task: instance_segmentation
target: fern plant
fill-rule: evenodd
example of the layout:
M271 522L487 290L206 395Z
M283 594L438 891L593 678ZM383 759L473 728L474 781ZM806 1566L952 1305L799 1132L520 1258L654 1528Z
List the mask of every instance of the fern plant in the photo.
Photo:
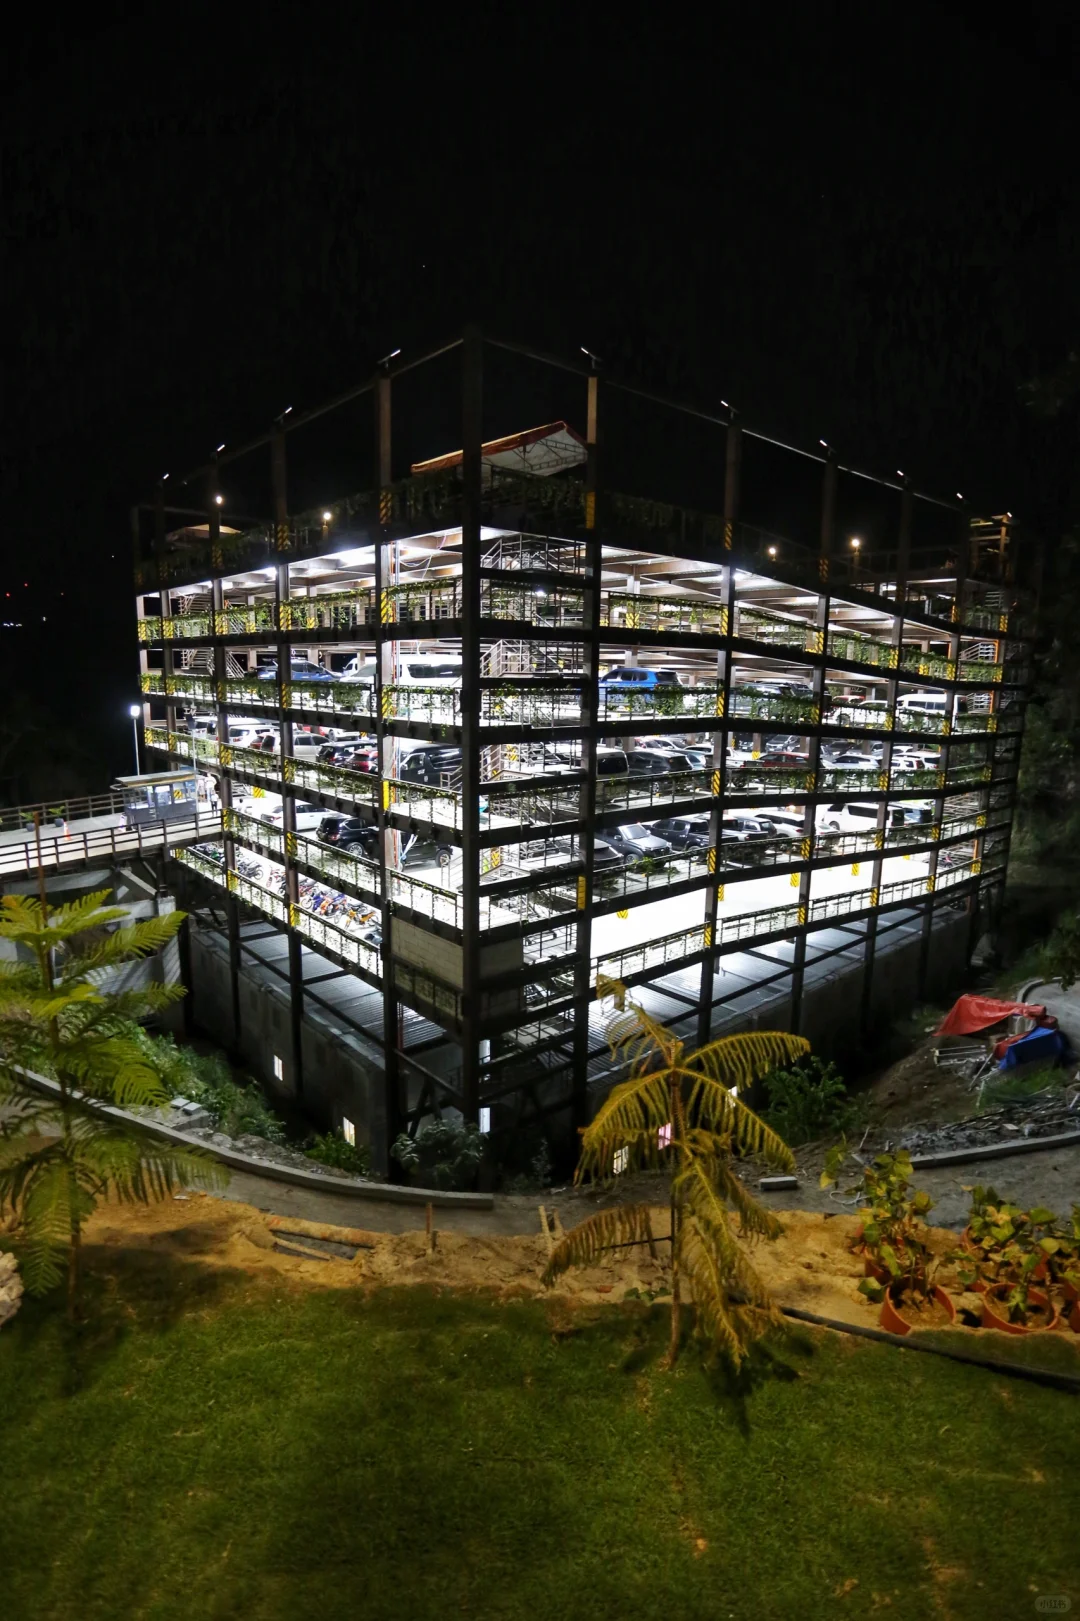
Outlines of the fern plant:
M795 1165L786 1144L743 1103L738 1094L771 1069L793 1062L810 1049L806 1039L776 1031L725 1036L687 1055L683 1042L627 997L624 986L607 980L599 986L600 993L613 995L617 1012L607 1034L614 1059L629 1070L628 1078L616 1086L584 1132L575 1182L608 1182L617 1173L662 1166L671 1170L671 1323L666 1365L673 1365L679 1350L683 1279L690 1285L697 1334L739 1366L755 1338L780 1321L778 1311L738 1239L776 1238L781 1230L779 1220L754 1199L732 1169L732 1153L759 1154L776 1169L791 1170ZM575 1227L553 1250L543 1276L547 1285L571 1267L590 1265L609 1249L645 1243L656 1253L648 1203L628 1203L598 1212Z
M8 895L0 905L0 938L15 945L17 956L0 963L0 1216L11 1216L23 1244L21 1260L26 1287L37 1294L57 1285L67 1272L68 1316L76 1316L82 1225L106 1195L130 1204L164 1197L175 1188L214 1183L222 1175L207 1157L135 1132L91 1106L94 1102L128 1107L166 1103L171 1093L136 1022L184 995L183 987L152 984L140 989L109 990L107 982L113 968L156 952L177 934L183 913L130 923L125 909L106 906L106 889L50 911L46 901ZM26 1079L27 1070L57 1082L57 1095L45 1095Z

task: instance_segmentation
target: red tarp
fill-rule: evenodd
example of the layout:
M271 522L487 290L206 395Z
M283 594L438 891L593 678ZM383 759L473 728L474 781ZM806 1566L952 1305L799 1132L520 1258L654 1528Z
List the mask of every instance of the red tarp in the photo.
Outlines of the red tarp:
M935 1033L939 1035L965 1035L988 1029L1015 1014L1033 1018L1037 1026L1054 1027L1057 1020L1048 1014L1045 1005L1003 1001L976 994L967 994L959 998Z

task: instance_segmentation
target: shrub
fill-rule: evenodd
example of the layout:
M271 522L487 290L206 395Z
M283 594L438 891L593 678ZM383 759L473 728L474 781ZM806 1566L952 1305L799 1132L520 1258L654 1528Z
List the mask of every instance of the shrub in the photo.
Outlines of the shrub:
M404 1132L395 1141L390 1152L406 1174L420 1185L442 1190L465 1190L472 1187L483 1154L484 1142L476 1126L465 1122L440 1119L421 1127L414 1139Z
M854 1112L844 1081L833 1063L811 1056L798 1060L792 1067L773 1069L763 1078L769 1102L764 1117L772 1128L789 1144L797 1145L842 1132L850 1127Z
M367 1145L349 1143L339 1132L315 1135L305 1146L303 1151L307 1157L321 1164L359 1176L367 1176L370 1172L370 1153Z
M201 1055L189 1047L178 1047L172 1037L153 1037L141 1031L142 1039L152 1050L161 1072L175 1095L182 1095L205 1109L214 1128L232 1136L253 1135L278 1144L286 1142L285 1127L268 1105L257 1082L249 1076L236 1077L226 1059L219 1054Z
M500 1165L502 1176L502 1191L507 1194L526 1195L544 1191L552 1185L553 1168L548 1141L541 1136L535 1152L527 1158L527 1168L516 1170L506 1163Z

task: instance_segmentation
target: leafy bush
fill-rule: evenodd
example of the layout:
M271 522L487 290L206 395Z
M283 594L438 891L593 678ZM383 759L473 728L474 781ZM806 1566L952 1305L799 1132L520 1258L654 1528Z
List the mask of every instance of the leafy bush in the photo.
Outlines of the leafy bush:
M1040 954L1040 964L1045 978L1058 981L1064 990L1070 989L1080 977L1080 914L1074 912L1062 915Z
M212 1125L229 1136L252 1135L280 1145L286 1141L285 1128L266 1102L257 1082L249 1076L236 1077L226 1059L219 1054L201 1055L189 1047L178 1047L171 1036L155 1037L141 1030L141 1039L153 1052L154 1060L174 1095L182 1095L206 1110Z
M902 1284L911 1295L927 1297L931 1292L939 1262L932 1256L924 1218L934 1205L929 1193L911 1190L912 1162L906 1151L880 1154L862 1170L860 1183L846 1190L848 1194L861 1193L865 1203L858 1213L863 1223L853 1245L876 1264L879 1277L865 1277L858 1286L860 1291L875 1302L883 1296L886 1282ZM832 1185L848 1155L848 1146L843 1140L829 1152L820 1179L821 1187Z
M367 1176L370 1172L370 1153L367 1145L356 1145L349 1143L339 1132L315 1135L304 1147L304 1152L307 1157L321 1164L359 1176Z
M528 1160L527 1169L511 1173L506 1166L501 1167L503 1171L502 1190L506 1194L526 1195L544 1191L552 1185L553 1169L548 1142L541 1136L536 1152Z
M404 1132L395 1141L391 1150L393 1157L409 1177L420 1185L442 1190L465 1190L472 1187L484 1151L484 1141L475 1125L441 1119L421 1127L414 1139Z
M770 1126L789 1144L797 1145L842 1132L851 1127L854 1111L844 1081L833 1063L810 1056L799 1060L792 1067L771 1070L763 1079L769 1101L764 1116Z

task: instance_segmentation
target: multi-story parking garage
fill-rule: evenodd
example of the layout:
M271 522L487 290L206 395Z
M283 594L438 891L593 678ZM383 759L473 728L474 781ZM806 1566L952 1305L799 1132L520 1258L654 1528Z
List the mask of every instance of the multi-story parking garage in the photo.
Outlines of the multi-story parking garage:
M363 1038L381 1054L382 1097L348 1117L385 1162L387 1142L434 1109L453 1107L495 1132L536 1116L581 1123L608 1068L596 987L620 979L691 1041L750 1023L765 1003L794 1029L806 1025L808 996L834 960L859 971L851 1021L866 1020L891 949L903 940L925 988L943 925L973 942L1004 884L1029 664L1024 598L1012 574L1009 518L974 522L959 503L934 502L935 540L919 543L920 495L905 478L880 482L896 512L885 546L841 534L837 493L849 472L823 447L813 546L747 526L739 507L744 448L756 436L728 409L707 420L716 442L717 516L621 494L605 481L599 434L612 384L564 366L580 396L581 434L564 421L485 443L480 388L488 346L471 334L459 346L463 449L392 476L394 363L327 411L374 398L375 462L369 490L290 514L285 477L289 435L322 414L288 415L234 457L265 460L273 508L264 520L224 522L228 450L187 481L205 500L187 511L158 502L134 514L145 739L161 764L194 761L223 804L223 839L180 853L191 881L222 893L234 1009L244 957L281 936L292 1011L292 1046L274 1062L302 1089L304 999L315 994L312 962L347 980Z

